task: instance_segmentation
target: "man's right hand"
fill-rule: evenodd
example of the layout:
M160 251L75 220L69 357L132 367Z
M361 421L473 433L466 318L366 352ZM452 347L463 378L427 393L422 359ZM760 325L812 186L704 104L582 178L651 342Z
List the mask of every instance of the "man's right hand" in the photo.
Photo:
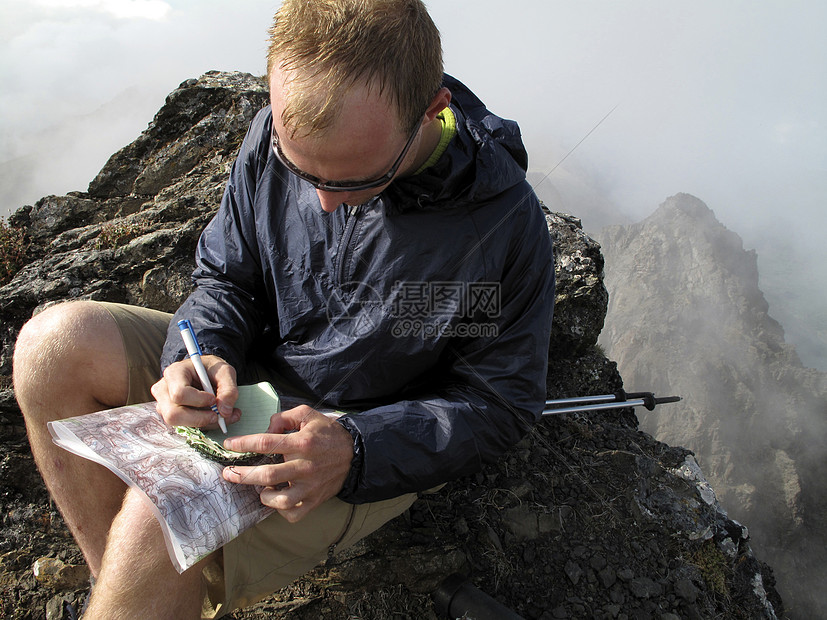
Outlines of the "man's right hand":
M215 390L215 397L202 390L200 381L193 365L189 358L172 364L165 369L162 379L152 386L151 391L157 402L157 411L169 426L217 427L217 419L215 413L209 409L215 403L228 424L234 423L240 418L241 412L234 407L238 394L236 375L235 369L220 357L209 355L203 355L202 360Z

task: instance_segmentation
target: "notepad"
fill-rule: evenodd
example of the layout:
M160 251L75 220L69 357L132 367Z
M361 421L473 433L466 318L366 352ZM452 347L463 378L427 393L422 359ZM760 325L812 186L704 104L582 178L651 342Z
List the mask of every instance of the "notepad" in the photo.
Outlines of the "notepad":
M243 412L239 421L228 426L228 431L226 435L219 429L208 430L203 434L221 445L225 439L238 436L262 433L266 432L269 426L271 415L280 412L280 399L272 385L266 381L253 385L238 386L239 396L235 406Z
M238 452L224 448L223 443L227 438L267 432L272 414L280 412L280 399L272 386L266 382L253 385L238 386L239 396L235 406L242 411L241 419L227 427L227 435L219 428L211 430L181 426L175 426L174 431L185 438L191 447L206 457L224 465L239 464L250 464L263 458L260 454L249 452Z

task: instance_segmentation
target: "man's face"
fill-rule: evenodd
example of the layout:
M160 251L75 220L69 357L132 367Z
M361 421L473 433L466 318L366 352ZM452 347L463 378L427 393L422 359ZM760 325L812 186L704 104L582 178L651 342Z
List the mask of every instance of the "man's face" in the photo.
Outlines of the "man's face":
M380 178L390 170L406 146L409 136L400 129L395 109L385 99L370 91L367 86L356 86L349 91L342 103L340 115L331 127L321 136L291 138L291 132L283 126L281 118L284 107L285 73L275 67L271 75L270 86L274 130L282 157L302 172L327 182L364 182ZM363 204L383 191L389 183L374 188L351 191L333 191L316 190L323 209L331 213L342 204L353 205ZM397 174L406 172L411 165L419 140L418 134L413 140L399 167Z

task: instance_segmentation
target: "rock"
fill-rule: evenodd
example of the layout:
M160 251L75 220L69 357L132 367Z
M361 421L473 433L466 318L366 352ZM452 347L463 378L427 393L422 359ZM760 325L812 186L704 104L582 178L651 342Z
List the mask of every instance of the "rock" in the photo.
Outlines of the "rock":
M661 595L662 589L660 585L651 579L646 577L641 577L630 580L630 590L635 597L640 598L646 598L646 599Z
M65 616L64 613L67 605L71 604L70 599L64 595L58 595L49 599L46 605L46 620L63 620Z
M687 466L690 451L664 444L639 431L634 411L624 410L545 417L517 446L475 476L450 482L440 493L423 495L408 512L262 602L232 616L237 619L337 620L352 617L374 620L396 617L435 619L429 593L453 573L467 574L475 586L529 620L553 617L656 617L657 609L669 609L682 617L766 617L784 611L769 567L754 556L743 526L728 519L720 503L707 493L701 469ZM39 557L59 558L65 567L80 567L83 559L48 497L34 465L9 380L14 339L23 323L38 309L68 299L100 299L174 310L188 294L196 239L219 203L236 150L254 113L268 101L264 82L247 74L211 72L173 91L146 131L110 159L85 192L46 198L15 213L8 222L26 231L31 244L27 263L0 291L2 353L0 364L0 456L0 499L4 536L0 544L0 582L13 584L13 597L0 597L0 617L27 617L28 609L58 608L61 582L44 577L62 571L45 562L37 569L44 582L36 581L29 567ZM624 387L616 365L595 345L608 307L600 246L583 232L578 219L548 210L545 217L555 244L557 298L546 390L549 398L612 393ZM721 596L691 562L702 549L731 572L724 571L727 596ZM699 590L693 601L684 583L677 595L676 579L688 579Z
M568 357L574 352L587 350L595 345L603 325L608 299L608 294L603 283L603 258L600 252L600 246L583 232L580 220L570 215L549 212L546 216L547 224L555 247L556 300L554 319L550 344L550 355Z
M69 565L58 559L47 557L41 557L36 560L32 568L33 574L38 582L56 590L74 590L89 585L90 571L86 565Z
M653 214L638 224L606 228L598 236L605 256L606 285L610 292L606 326L599 339L629 385L684 396L681 402L653 412L638 410L642 428L664 442L688 447L696 455L683 463L677 473L691 483L703 466L704 481L698 488L701 502L724 505L733 519L748 524L753 547L774 561L782 591L801 618L827 617L827 600L820 585L827 581L823 550L827 545L827 525L821 517L827 510L827 373L803 367L794 348L785 342L783 329L773 317L760 286L756 252L744 249L741 238L718 221L713 211L695 196L680 194L668 198ZM712 535L705 524L687 522L679 526L700 541ZM795 244L793 224L780 217L774 234Z
M688 579L680 579L675 582L674 588L676 595L682 599L690 603L695 603L700 592L698 588Z
M576 563L570 560L566 564L564 569L566 575L573 585L577 585L583 575L583 571L580 566Z
M611 567L607 567L599 570L599 576L602 584L604 588L608 589L617 582L617 576L614 569Z
M515 535L518 540L533 540L539 537L540 533L540 529L537 515L526 506L518 506L508 510L504 518L504 523L506 528Z
M2 290L0 308L5 330L0 375L10 376L12 349L15 333L37 308L67 299L96 299L144 305L172 311L189 295L195 245L200 231L216 210L239 144L256 112L268 102L266 83L248 74L211 72L194 81L187 81L171 95L148 128L136 141L114 154L90 185L88 193L44 198L33 207L25 207L9 217L9 224L24 228L30 241L29 262Z

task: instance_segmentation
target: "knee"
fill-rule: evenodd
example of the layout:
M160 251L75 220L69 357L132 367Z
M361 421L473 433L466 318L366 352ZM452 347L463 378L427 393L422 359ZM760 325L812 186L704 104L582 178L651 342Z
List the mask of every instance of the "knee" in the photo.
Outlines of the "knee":
M67 384L78 386L83 383L73 383L81 379L102 350L110 351L104 358L111 360L113 350L116 354L122 345L117 327L106 309L96 302L74 301L52 306L31 318L22 328L16 342L13 359L13 375L15 392L18 396L32 389L43 390L58 384L65 388Z
M78 347L73 341L79 339L85 323L91 320L99 320L95 302L65 302L48 308L32 317L22 328L16 342L14 354L14 367L24 367L33 360L46 361L69 354Z

